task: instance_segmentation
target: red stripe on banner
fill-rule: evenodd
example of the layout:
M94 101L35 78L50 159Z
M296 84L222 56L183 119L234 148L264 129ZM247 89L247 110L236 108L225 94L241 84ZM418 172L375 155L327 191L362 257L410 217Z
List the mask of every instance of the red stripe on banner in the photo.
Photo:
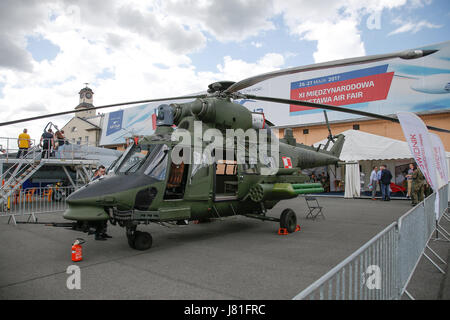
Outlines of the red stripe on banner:
M337 106L341 106L380 100L385 100L389 92L394 73L394 72L379 74L344 81L291 90L291 94L290 98L293 100L301 100L309 102L319 103ZM308 110L317 108L302 106L290 105L290 112L294 112Z

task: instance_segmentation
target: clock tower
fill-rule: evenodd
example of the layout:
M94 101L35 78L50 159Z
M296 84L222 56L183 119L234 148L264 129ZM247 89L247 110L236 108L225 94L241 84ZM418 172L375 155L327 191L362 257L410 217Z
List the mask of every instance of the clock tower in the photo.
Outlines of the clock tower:
M79 95L79 103L75 109L80 111L76 113L76 116L82 118L86 118L95 116L95 110L87 110L88 109L94 107L93 102L93 90L88 87L88 83L86 83L86 87L80 90ZM81 110L85 109L86 111L81 111Z

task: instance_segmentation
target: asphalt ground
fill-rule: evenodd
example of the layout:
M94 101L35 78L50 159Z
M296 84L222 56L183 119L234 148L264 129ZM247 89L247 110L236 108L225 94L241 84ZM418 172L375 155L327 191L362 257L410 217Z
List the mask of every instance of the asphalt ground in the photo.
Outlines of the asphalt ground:
M109 226L108 233L114 237L105 241L95 241L93 236L63 228L26 224L8 225L5 216L0 221L0 299L227 299L291 299L310 284L320 277L411 208L409 201L397 200L386 202L363 199L319 198L320 203L324 208L325 220L319 218L314 221L305 218L307 208L304 198L282 201L267 214L278 218L284 208L293 208L296 212L301 231L284 236L277 235L279 223L261 221L240 216L226 218L221 221L168 228L158 225L139 226L138 230L150 232L153 237L153 248L143 252L131 249L128 245L124 230L117 226ZM450 279L444 276L427 261L422 258L407 290L417 299L449 299ZM75 264L81 268L81 289L69 290L66 284L70 274L66 273L68 267ZM78 236L87 241L83 246L83 261L77 263L71 262L71 245ZM434 241L429 245L445 259L449 260L449 244L441 241ZM38 214L39 221L64 222L60 213ZM26 221L25 217L18 217L18 221ZM450 224L442 224L450 231Z

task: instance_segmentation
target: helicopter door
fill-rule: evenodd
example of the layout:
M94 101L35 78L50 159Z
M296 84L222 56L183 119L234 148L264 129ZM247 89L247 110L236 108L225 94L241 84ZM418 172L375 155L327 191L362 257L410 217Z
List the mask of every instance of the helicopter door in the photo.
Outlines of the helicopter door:
M237 199L238 184L237 167L237 161L233 160L218 160L215 166L215 200L233 200Z
M194 160L190 167L191 172L188 176L187 182L187 186L185 191L184 200L209 200L212 195L213 183L212 185L213 177L213 170L211 170L212 166L207 160L202 153L194 150L192 154Z

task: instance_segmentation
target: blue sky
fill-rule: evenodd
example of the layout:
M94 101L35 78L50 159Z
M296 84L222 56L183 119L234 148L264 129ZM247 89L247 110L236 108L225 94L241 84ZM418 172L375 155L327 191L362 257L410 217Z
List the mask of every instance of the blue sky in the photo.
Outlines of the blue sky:
M213 0L193 1L185 0L145 1L135 0L89 1L85 0L65 1L44 0L40 1L0 1L0 107L5 120L71 109L78 103L78 92L87 81L94 90L96 105L117 102L186 94L204 90L209 83L220 80L238 80L277 69L357 56L392 52L450 40L450 0L375 0L366 2L349 0L324 1L286 0ZM20 126L4 129L14 135ZM37 122L28 126L40 127L45 121ZM62 124L71 117L64 117L58 120Z
M32 56L35 61L40 62L44 60L48 60L50 61L54 59L60 51L60 48L49 40L45 39L40 35L36 36L27 36L26 41L27 39L27 44L26 49Z
M421 7L405 9L404 7L385 10L380 14L380 28L370 29L366 26L369 14L364 15L359 25L361 33L361 38L364 43L367 55L385 53L408 49L450 40L450 1L440 0ZM315 62L313 54L317 46L315 41L302 40L298 35L291 34L281 15L277 15L272 20L277 29L266 31L261 35L252 37L242 42L222 42L212 37L208 39L208 46L202 51L188 55L193 59L193 63L199 71L207 71L215 69L222 60L224 55L229 55L236 59L241 59L247 61L254 61L270 49L281 53L288 53L283 67L311 64ZM391 35L389 34L399 28L399 24L395 23L396 19L404 19L401 21L416 23L423 21L429 22L433 27L425 26L416 31L413 30ZM254 45L261 44L260 48Z

